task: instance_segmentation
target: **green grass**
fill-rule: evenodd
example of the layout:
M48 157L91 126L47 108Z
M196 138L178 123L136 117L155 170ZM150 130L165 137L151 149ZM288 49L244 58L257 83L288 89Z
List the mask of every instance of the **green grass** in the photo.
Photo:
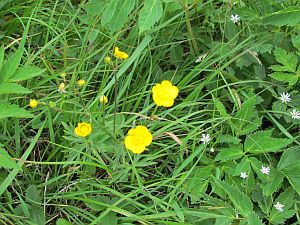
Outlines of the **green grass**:
M299 2L293 1L248 1L150 0L154 4L162 4L163 13L149 11L149 18L155 21L144 32L140 19L145 1L69 1L27 0L23 1L4 1L0 3L0 36L3 47L4 61L0 59L0 84L16 83L32 91L21 94L14 89L8 94L0 94L0 151L7 152L11 157L0 155L0 224L48 224L155 225L296 224L300 221L299 212L300 176L299 119L291 119L290 110L300 110L298 79L293 85L289 76L299 76L300 38L300 26L278 16L282 14L287 18L300 18ZM153 142L142 155L134 154L125 148L124 140L129 129L144 124L153 134ZM169 108L155 106L152 96L152 87L163 80L169 80L180 89L173 106ZM74 130L78 122L89 122L93 128L92 134L85 138L75 136ZM284 62L279 58L289 58L288 54L279 56L274 52L278 47L297 57L295 72L287 69L293 67L291 60ZM14 69L18 71L27 66L36 66L34 72L23 72L20 81L14 82ZM124 62L114 57L113 49L117 46L130 55ZM280 80L271 76L274 71L271 65L281 65L285 77ZM290 93L292 101L285 104L279 100L281 92ZM27 105L32 98L39 100L39 106L32 109ZM241 16L240 22L235 24L229 19L233 13ZM108 96L109 103L101 106L98 98L103 95ZM204 145L201 139L203 134L210 134L211 141ZM267 175L260 172L261 165L270 167L271 173ZM63 81L66 85L66 93L59 93L58 88ZM274 207L277 202L284 204L283 213ZM16 104L15 112L6 111L9 104ZM76 85L79 78L87 81L83 87ZM103 59L109 55L112 59L112 64L106 64ZM247 172L248 177L244 180L240 176L240 172ZM198 57L207 54L199 63L195 62ZM126 19L119 20L128 8ZM110 3L111 16L105 11ZM272 134L260 133L256 132L271 130ZM285 13L285 8L295 11ZM109 21L104 23L104 14ZM66 78L60 77L64 71Z

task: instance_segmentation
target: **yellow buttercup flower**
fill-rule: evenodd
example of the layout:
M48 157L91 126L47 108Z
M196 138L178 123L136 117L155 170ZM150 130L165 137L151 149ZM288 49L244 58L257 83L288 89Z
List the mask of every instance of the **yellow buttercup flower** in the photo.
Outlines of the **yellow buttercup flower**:
M81 122L83 123L78 123L78 124L74 131L77 136L84 137L89 136L92 131L92 127L89 123Z
M77 81L78 86L80 87L84 86L86 82L84 81L86 80L81 79Z
M171 81L165 80L160 83L161 84L156 84L152 89L153 99L156 105L159 106L169 107L173 106L175 98L178 96L179 91L177 87L172 85Z
M106 64L110 64L111 62L111 57L108 56L104 58L105 65Z
M36 108L38 105L38 101L35 99L30 99L29 106L32 108Z
M145 148L151 144L152 142L152 135L147 128L148 127L142 126L141 125L134 128L133 128L129 130L127 135L125 138L125 147L129 150L133 152L133 153L140 154L143 152L144 152Z
M100 98L99 99L101 104L107 104L108 102L108 98L105 96L100 96Z
M114 52L114 56L119 59L124 60L128 58L129 57L127 53L120 51L118 47L115 47Z

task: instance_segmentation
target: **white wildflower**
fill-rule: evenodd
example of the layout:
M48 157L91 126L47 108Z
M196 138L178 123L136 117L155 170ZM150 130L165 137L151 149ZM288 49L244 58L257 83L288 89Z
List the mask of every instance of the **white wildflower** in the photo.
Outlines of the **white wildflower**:
M240 17L236 14L235 15L231 15L230 20L234 23L238 23L240 21Z
M207 144L206 143L208 144L210 140L210 134L202 134L201 142L202 140L203 144Z
M269 175L270 171L270 168L268 167L264 167L262 164L262 168L259 170L264 174L265 174Z
M283 103L287 103L291 101L290 94L288 93L282 92L284 93L281 93L279 98L282 102Z
M283 212L283 209L284 205L279 202L277 202L274 206L278 211Z
M241 172L240 177L244 179L246 179L248 176L246 172Z
M195 62L195 63L199 63L205 58L207 58L205 57L209 54L207 53L205 53L199 56L198 57Z
M290 113L293 119L300 119L300 114L297 110L293 109L292 113L291 111Z
M210 152L214 153L212 152L215 152L214 148L212 148L211 147Z

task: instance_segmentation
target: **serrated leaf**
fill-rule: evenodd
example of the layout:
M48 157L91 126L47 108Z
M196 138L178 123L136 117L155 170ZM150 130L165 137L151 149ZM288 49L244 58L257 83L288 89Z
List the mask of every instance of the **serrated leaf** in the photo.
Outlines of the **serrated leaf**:
M250 98L244 102L240 109L233 118L232 122L237 133L237 135L243 135L252 132L258 128L261 124L261 118L258 118L258 114L256 109L257 99L258 98L252 97Z
M274 111L274 114L278 119L281 118L286 111L287 107L285 103L284 105L281 101L275 101L272 106L272 110ZM281 112L283 113L280 113Z
M284 178L284 174L283 173L278 171L275 169L273 169L269 176L268 182L265 182L265 183L261 185L262 190L265 196L271 196L274 192L278 190L282 183Z
M110 20L106 26L109 30L113 33L121 29L128 20L128 17L131 12L134 8L135 4L135 0L121 0L123 1L119 1L116 7L116 9L112 19Z
M202 193L204 193L206 190L208 186L209 182L209 178L211 175L213 168L213 166L209 165L210 166L199 167L195 167L193 171L189 174L189 176L186 180L185 184L184 185L185 190L187 191L192 200L192 204L196 203L200 198Z
M35 185L29 185L29 186L26 191L26 196L28 200L30 200L29 202L32 204L36 203L40 203L42 200L42 198L40 196L40 192Z
M249 197L238 189L238 187L231 185L231 186L228 184L224 182L217 180L219 179L214 179L214 180L227 194L237 210L244 216L246 217L251 214L254 213L253 210L253 205Z
M297 193L300 195L300 172L299 174L300 168L300 161L298 158L298 163L293 166L290 166L284 169L283 168L283 173L284 173L289 182Z
M300 163L300 147L298 146L289 149L285 151L284 152L282 155L278 164L277 167L278 170L282 170L289 167L294 166Z
M245 173L249 174L250 170L251 169L249 160L247 156L246 155L236 167L234 175L237 176L241 176L239 175L243 172L247 172Z
M256 46L252 49L252 50L259 53L267 53L265 52L271 53L272 49L273 49L273 45L271 44L261 44Z
M288 188L282 193L281 193L273 203L273 207L271 213L270 212L270 217L269 219L272 224L280 224L284 223L285 220L292 217L296 212L295 210L289 210L291 206L295 205L294 204L295 198L295 192L291 189L293 188ZM281 212L274 207L274 205L278 202L284 205L283 208L283 212Z
M145 31L149 30L153 27L156 22L158 22L161 17L163 12L163 8L161 0L147 0L149 1L144 1L144 5L140 12L138 21L139 31L141 33Z
M9 117L26 118L30 118L34 116L28 111L16 105L7 103L6 102L2 102L1 104L0 102L0 119L6 118Z
M6 152L6 150L0 147L0 168L11 169L20 169L20 168L13 158Z
M28 89L18 84L12 83L1 83L0 86L0 95L3 94L27 94L32 92Z
M239 144L241 140L238 138L228 134L221 134L220 136L219 134L216 140L216 143L226 143Z
M284 49L280 48L276 48L274 51L274 54L277 62L281 63L285 68L285 71L295 73L296 71L298 61L298 57L293 53L289 53Z
M34 66L23 66L14 73L9 79L11 81L22 81L30 79L40 75L45 72L45 69L42 69L38 67Z
M298 7L289 7L276 12L275 12L263 17L262 22L264 24L269 24L279 26L287 25L288 26L294 26L298 23L300 22L300 8Z
M299 79L298 76L292 73L276 72L272 73L270 75L273 79L284 82L288 83L289 86L291 86L297 83L298 79Z
M229 148L222 148L218 154L216 156L214 160L215 161L225 161L238 159L242 157L244 155L242 145L234 145Z
M271 135L273 131L274 130L268 130L266 131L259 131L249 135L247 137L244 144L244 151L256 154L271 152L276 152L280 151L286 147L288 145L294 141L290 139L280 138L272 138Z

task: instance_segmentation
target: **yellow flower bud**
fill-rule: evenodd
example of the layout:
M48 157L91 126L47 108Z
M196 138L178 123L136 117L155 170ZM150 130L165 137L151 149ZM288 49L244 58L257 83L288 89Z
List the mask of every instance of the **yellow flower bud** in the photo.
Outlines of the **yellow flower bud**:
M108 56L104 58L105 65L106 64L110 64L111 62L111 57Z
M100 96L100 100L99 98L101 104L107 104L108 102L108 98L105 96Z
M84 86L86 82L84 81L86 80L81 79L77 81L78 86L80 87Z
M67 73L63 72L59 75L63 78L67 77L66 76L66 74Z
M38 105L38 101L35 99L30 99L29 106L32 108L36 108Z
M65 93L66 92L65 87L65 83L61 83L59 86L58 91L61 93Z

